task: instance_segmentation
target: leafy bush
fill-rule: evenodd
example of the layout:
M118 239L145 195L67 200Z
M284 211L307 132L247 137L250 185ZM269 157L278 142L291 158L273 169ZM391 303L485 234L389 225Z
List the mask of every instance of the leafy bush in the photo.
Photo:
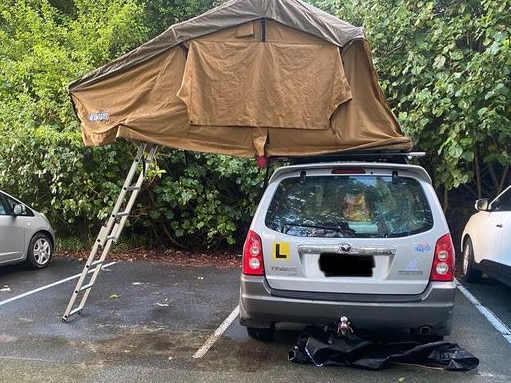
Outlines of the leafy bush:
M261 192L262 174L256 166L254 160L235 158L226 156L187 152L162 148L158 156L158 165L160 169L160 176L153 179L145 195L141 195L141 200L130 221L139 220L143 228L149 227L162 244L171 244L184 248L207 248L240 244L244 238L244 234Z
M131 162L132 151L125 142L114 147L84 148L79 133L58 133L54 129L41 127L33 130L15 129L15 133L4 129L2 133L4 139L0 141L0 186L12 194L30 203L36 208L44 212L62 235L74 233L77 229L87 235L109 214L122 184L119 179L119 173L127 170Z

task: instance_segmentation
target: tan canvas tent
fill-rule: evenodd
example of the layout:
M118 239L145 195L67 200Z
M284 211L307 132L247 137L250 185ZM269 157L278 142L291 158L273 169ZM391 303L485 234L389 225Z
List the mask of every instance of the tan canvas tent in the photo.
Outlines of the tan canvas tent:
M193 19L172 26L157 37L125 55L70 84L69 91L81 124L84 143L89 146L108 144L120 137L181 149L249 157L258 156L298 156L331 153L349 150L390 149L409 151L412 146L410 139L404 136L379 87L363 29L349 24L298 0L232 0Z

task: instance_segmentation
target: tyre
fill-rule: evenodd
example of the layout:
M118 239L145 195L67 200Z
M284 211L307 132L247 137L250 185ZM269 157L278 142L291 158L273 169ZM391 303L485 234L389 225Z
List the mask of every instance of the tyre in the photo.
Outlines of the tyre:
M463 272L464 280L468 282L479 282L482 276L482 271L477 268L474 258L473 246L470 238L467 238L464 243L463 252Z
M42 233L36 233L32 238L29 245L26 262L29 267L33 269L41 269L47 266L50 262L52 258L53 254L53 245L49 237Z
M269 342L274 340L275 330L273 325L272 327L268 328L259 328L247 327L247 332L250 337L257 340L262 341Z

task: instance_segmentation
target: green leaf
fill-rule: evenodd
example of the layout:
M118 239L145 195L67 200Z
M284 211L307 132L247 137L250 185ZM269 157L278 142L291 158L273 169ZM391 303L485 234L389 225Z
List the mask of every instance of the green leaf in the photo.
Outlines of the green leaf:
M433 68L438 69L443 69L443 68L445 64L446 60L445 56L441 55L437 56L436 56L433 64Z

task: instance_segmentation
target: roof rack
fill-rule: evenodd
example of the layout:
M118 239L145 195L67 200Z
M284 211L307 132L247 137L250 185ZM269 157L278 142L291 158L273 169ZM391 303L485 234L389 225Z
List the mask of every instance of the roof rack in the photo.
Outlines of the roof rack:
M280 158L283 160L289 161L289 163L293 165L298 164L314 163L323 162L335 162L356 161L377 162L398 163L407 164L411 159L425 156L425 152L408 152L386 151L373 152L367 151L361 151L359 152L352 152L329 154L301 157L294 157Z

